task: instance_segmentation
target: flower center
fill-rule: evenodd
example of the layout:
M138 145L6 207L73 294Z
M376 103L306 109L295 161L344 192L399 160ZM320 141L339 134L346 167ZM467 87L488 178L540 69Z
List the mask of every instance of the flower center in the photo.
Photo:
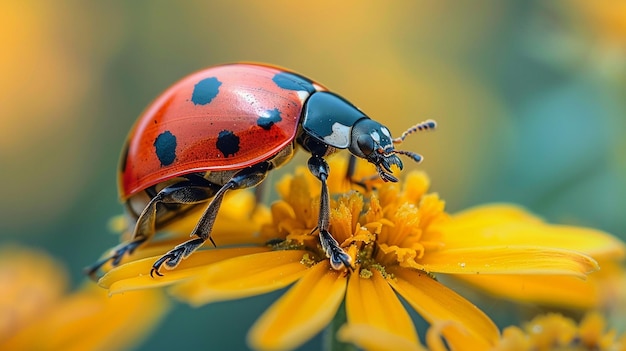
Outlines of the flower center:
M359 274L366 278L374 269L386 275L385 267L400 266L422 269L419 261L430 250L439 248L441 244L439 236L429 228L432 223L447 216L443 211L444 204L436 195L417 192L411 187L419 183L406 183L402 192L397 184L385 184L378 189L366 195L353 191L335 196L331 199L330 231L339 244L351 257ZM315 225L318 212L318 199L313 192L302 191L301 186L297 191L300 197L296 199L290 199L291 192L287 194L287 198L273 205L273 224L264 228L267 235L283 237L270 244L274 250L283 250L304 249L309 252L302 260L303 264L311 266L327 259L320 245ZM298 183L298 177L294 177L291 182ZM303 200L302 194L312 194Z

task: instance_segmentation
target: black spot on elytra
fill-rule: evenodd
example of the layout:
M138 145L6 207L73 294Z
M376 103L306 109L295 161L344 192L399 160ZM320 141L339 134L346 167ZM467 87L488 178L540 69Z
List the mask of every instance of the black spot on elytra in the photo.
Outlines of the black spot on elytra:
M217 143L216 141L216 146L219 151L223 153L225 157L234 156L238 152L240 148L239 144L240 140L238 136L231 131L224 130L219 133Z
M304 77L292 73L286 72L280 72L275 75L272 80L281 88L289 90L300 91L306 91L311 94L316 91L312 84L312 82Z
M206 78L200 81L194 86L194 90L192 94L191 101L196 105L205 105L209 103L217 96L219 92L219 87L223 84L216 77L212 77L210 78Z
M172 164L176 157L176 149L177 143L176 138L170 131L166 131L162 133L155 139L154 144L157 156L162 166L166 166Z
M265 130L269 130L274 124L281 121L282 119L280 115L280 111L276 108L272 110L267 110L266 113L258 117L257 121L257 125Z

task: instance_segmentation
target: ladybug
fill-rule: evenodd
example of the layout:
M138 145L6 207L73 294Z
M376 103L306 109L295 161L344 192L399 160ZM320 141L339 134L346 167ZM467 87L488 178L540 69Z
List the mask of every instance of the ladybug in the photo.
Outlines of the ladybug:
M120 198L125 204L128 213L136 222L132 238L111 250L110 254L86 269L91 277L107 262L118 265L122 257L148 241L167 222L197 206L209 203L192 233L193 238L174 247L155 262L149 274L162 276L161 268L173 269L208 240L215 244L211 236L211 231L224 196L228 191L256 186L264 180L268 172L283 165L290 160L298 147L309 153L308 169L321 183L320 209L317 229L322 247L334 269L352 269L352 260L329 232L329 196L326 182L330 171L324 157L341 149L348 149L352 156L364 159L376 166L379 177L385 181L397 182L390 167L396 164L401 170L403 165L397 154L405 155L419 163L422 158L419 154L398 150L393 146L415 131L435 128L435 122L429 119L410 128L398 138L393 139L388 128L370 118L345 99L310 79L288 70L264 64L237 63L211 67L187 76L162 93L141 115L131 131L122 152L118 180Z

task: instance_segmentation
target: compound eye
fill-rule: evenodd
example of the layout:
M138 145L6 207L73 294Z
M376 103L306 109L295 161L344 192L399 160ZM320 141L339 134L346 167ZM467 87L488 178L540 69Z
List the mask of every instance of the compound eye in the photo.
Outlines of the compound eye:
M360 150L363 154L367 156L371 154L375 151L375 143L373 139L370 135L366 134L363 134L357 137L357 144Z

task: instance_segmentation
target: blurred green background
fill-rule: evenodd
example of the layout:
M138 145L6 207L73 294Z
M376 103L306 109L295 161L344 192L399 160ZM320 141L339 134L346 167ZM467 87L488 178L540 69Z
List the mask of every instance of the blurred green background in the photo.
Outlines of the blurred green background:
M325 1L309 2L283 1L176 1L90 2L65 0L52 2L6 1L0 4L0 35L3 47L0 56L0 244L17 243L44 248L67 264L75 285L82 283L81 269L118 241L107 229L107 220L123 209L117 202L116 175L117 159L127 131L144 107L165 88L188 73L214 64L236 61L260 61L287 67L308 76L338 92L399 135L407 126L430 117L438 121L439 130L410 137L403 147L426 156L419 168L427 171L451 212L486 202L515 202L551 221L600 228L626 239L626 3L619 1L396 1ZM180 305L142 347L175 347L181 339L185 346L213 344L225 348L243 348L246 329L276 297L279 293L195 309Z

